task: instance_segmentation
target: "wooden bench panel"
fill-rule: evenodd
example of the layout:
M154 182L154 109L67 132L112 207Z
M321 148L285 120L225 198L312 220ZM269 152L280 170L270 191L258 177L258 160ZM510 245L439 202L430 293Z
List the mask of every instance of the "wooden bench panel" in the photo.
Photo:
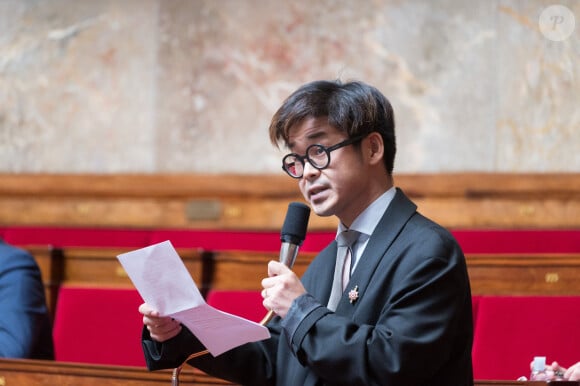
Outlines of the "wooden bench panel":
M467 261L472 291L473 295L580 295L580 254L551 254L499 255L467 255Z
M63 262L62 257L62 251L51 246L47 245L48 246L28 246L23 248L33 256L39 267L41 274L41 278L44 285L45 295L48 309L52 320L53 319L58 295L58 291L62 277Z
M295 181L283 175L66 175L0 174L0 225L36 225L100 227L241 229L278 230L282 224L289 202L303 200ZM418 175L395 175L395 183L418 203L421 212L448 228L506 227L513 228L580 228L580 173L558 174L441 173ZM314 230L335 229L336 219L312 216L309 229Z
M67 247L62 249L64 262L63 267L62 283L74 285L99 286L132 286L131 282L116 256L134 249L124 248L97 248ZM180 249L178 252L190 274L198 281L202 278L202 261L204 251L196 249Z
M466 257L473 295L517 295L536 294L559 295L580 295L580 254L467 254ZM40 266L50 310L54 310L58 287L63 283L84 286L133 286L116 257L120 253L127 252L129 248L92 248L70 247L59 249L35 246L27 248L35 257ZM177 248L178 253L204 295L209 289L222 290L259 290L261 286L260 282L267 274L267 261L278 259L278 254L266 252L240 251L222 251L210 252L197 249ZM300 252L293 269L298 275L302 275L315 256L314 252Z
M543 254L539 255L529 254L467 254L466 259L473 295L580 295L580 254ZM212 289L221 290L260 290L261 286L260 282L267 274L267 264L269 260L277 260L278 256L265 253L254 253L246 251L221 251L215 253L214 268L212 283ZM293 270L301 276L314 257L315 253L299 253Z
M38 360L4 359L0 358L0 386L24 385L47 386L61 385L80 386L95 386L104 384L108 386L165 386L171 384L171 370L165 370L151 372L143 368L120 366L109 366ZM188 366L180 373L180 380L182 384L203 386L210 385L228 385L228 382L211 377Z
M288 203L292 201L302 201L302 197L278 198L230 198L184 199L110 198L106 199L77 197L68 197L65 203L59 198L13 198L0 196L1 224L20 225L34 225L154 228L276 230L281 227L287 210ZM497 197L492 199L455 197L442 198L434 197L412 197L422 214L449 228L580 228L580 200L571 199L529 198L516 199ZM321 217L313 215L309 223L309 230L328 230L336 228L337 222L334 217ZM207 205L217 207L216 212L200 214Z
M278 254L269 253L240 251L219 251L214 253L213 258L213 274L211 282L211 289L218 290L254 290L259 291L261 288L261 280L267 276L267 265L270 260L279 260ZM293 271L300 276L303 274L315 255L314 253L299 253L293 268Z

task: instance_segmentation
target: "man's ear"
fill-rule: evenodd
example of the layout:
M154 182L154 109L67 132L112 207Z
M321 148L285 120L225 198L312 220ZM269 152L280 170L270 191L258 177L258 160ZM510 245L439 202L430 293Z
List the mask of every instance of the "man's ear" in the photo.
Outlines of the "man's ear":
M369 160L371 163L375 163L378 161L383 163L384 149L384 144L382 136L376 132L371 132L367 137L368 145L367 145Z

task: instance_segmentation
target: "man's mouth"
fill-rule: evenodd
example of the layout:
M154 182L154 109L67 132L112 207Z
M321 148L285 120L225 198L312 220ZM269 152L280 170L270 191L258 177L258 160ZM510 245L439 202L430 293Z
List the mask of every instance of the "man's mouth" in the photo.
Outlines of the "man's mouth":
M317 198L316 197L326 190L326 188L322 186L315 186L317 187L313 187L308 190L308 195L312 201L313 200Z

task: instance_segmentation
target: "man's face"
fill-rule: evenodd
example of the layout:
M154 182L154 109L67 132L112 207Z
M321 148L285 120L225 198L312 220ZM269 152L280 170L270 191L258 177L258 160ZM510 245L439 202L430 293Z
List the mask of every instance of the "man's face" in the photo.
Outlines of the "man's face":
M304 175L299 181L300 190L315 212L321 216L327 216L336 215L347 227L367 205L367 195L365 191L369 180L368 170L363 161L359 148L353 145L349 145L335 150L330 153L330 162L327 168L320 170L313 167L309 162L305 160ZM304 156L309 145L318 144L329 147L343 141L348 138L346 134L329 125L327 118L308 118L291 129L289 135L288 146L291 152Z

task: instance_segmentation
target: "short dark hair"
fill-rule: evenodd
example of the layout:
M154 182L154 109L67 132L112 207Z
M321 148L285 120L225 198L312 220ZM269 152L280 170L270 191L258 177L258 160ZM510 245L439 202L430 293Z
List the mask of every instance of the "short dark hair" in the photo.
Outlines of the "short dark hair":
M396 149L394 115L392 107L387 98L376 88L359 81L352 81L344 83L339 80L330 81L324 80L309 82L302 86L288 97L272 118L269 129L270 140L277 147L281 141L288 146L290 129L308 118L327 117L330 125L348 134L349 138L376 132L380 134L383 140L385 148L384 161L388 174L392 174Z

